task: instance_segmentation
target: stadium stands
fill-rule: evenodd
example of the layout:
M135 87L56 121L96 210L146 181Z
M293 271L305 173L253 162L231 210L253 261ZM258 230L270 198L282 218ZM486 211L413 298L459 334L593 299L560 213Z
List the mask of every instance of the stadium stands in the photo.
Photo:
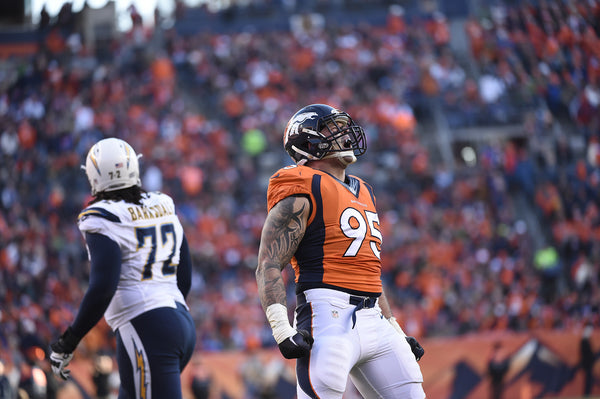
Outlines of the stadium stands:
M250 341L269 349L275 345L260 307L254 277L258 242L266 211L265 187L270 174L290 161L280 146L285 119L301 104L326 102L348 110L366 129L370 146L366 156L350 170L374 185L384 237L384 282L406 332L425 339L491 331L525 332L540 328L571 330L589 323L600 325L599 118L600 1L544 2L482 9L477 15L449 20L439 10L390 7L387 1L374 2L370 14L376 26L358 20L336 24L337 9L321 9L317 0L312 17L299 24L296 9L271 9L286 18L261 13L277 23L248 29L253 14L234 9L203 17L224 30L193 29L188 14L208 11L184 10L172 28L128 31L101 53L87 47L75 28L48 29L35 55L0 58L0 359L21 374L32 346L44 347L71 322L87 281L87 256L75 224L78 212L90 198L87 180L79 168L89 147L101 137L120 136L145 155L141 161L144 187L173 195L186 228L195 266L190 306L196 322L199 352L245 350ZM113 351L112 332L102 324L82 343L89 357ZM458 52L451 39L458 26L470 40L469 52ZM236 31L221 19L246 17ZM474 150L474 157L466 157L465 147ZM289 303L296 298L290 284Z

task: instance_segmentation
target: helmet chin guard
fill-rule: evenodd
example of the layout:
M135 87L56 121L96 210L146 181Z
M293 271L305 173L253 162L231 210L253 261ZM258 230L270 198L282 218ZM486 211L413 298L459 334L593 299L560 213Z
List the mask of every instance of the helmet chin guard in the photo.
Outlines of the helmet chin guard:
M98 141L88 152L85 166L81 166L85 171L91 187L91 191L92 195L96 195L101 192L108 191L115 191L134 186L141 187L141 182L139 174L139 165L138 158L143 155L137 155L131 146L123 140L116 138L109 138Z
M352 150L347 150L349 151L334 152L329 154L322 158L323 159L335 158L339 160L344 166L348 166L356 162L357 161L357 157L356 156Z

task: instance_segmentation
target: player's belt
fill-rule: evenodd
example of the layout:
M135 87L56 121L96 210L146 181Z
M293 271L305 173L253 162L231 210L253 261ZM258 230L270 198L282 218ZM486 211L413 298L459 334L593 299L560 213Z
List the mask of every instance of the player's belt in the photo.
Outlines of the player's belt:
M362 309L366 309L375 307L378 297L366 297L350 295L348 297L348 301L350 304L355 305L352 315L352 321L353 323L352 328L354 328L356 323L356 312ZM307 303L306 297L303 292L297 295L297 305L301 305Z
M354 328L356 323L356 311L366 308L372 308L375 306L377 299L376 297L368 297L350 296L349 303L355 305L354 310L352 314L352 321L353 323L352 328Z

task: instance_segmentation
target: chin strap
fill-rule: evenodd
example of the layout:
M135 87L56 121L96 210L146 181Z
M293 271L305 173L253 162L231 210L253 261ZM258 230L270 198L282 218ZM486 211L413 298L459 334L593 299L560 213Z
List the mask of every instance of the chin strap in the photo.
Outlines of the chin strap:
M347 166L356 162L357 160L353 150L352 150L347 151L335 152L329 154L322 158L323 159L329 159L333 158L337 159L345 166ZM351 159L346 159L349 158Z
M355 163L357 160L356 156L352 153L351 155L347 156L342 156L338 157L339 161L343 163L345 166L349 166L351 164ZM349 160L346 159L350 156L351 156L351 159Z

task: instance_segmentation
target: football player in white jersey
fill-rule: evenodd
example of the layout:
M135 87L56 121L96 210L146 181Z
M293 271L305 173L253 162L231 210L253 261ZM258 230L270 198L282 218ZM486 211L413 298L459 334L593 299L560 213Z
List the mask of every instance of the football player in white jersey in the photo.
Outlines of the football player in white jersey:
M185 300L191 285L191 257L182 226L176 214L173 200L164 193L142 191L137 155L129 144L117 138L109 138L96 142L87 155L85 169L94 198L78 217L78 226L85 239L91 265L89 286L80 305L76 318L57 341L51 344L50 361L54 374L66 380L70 371L66 369L80 340L94 327L103 316L116 334L117 344L117 357L121 382L119 398L182 398L180 374L192 355L196 340L195 327Z

